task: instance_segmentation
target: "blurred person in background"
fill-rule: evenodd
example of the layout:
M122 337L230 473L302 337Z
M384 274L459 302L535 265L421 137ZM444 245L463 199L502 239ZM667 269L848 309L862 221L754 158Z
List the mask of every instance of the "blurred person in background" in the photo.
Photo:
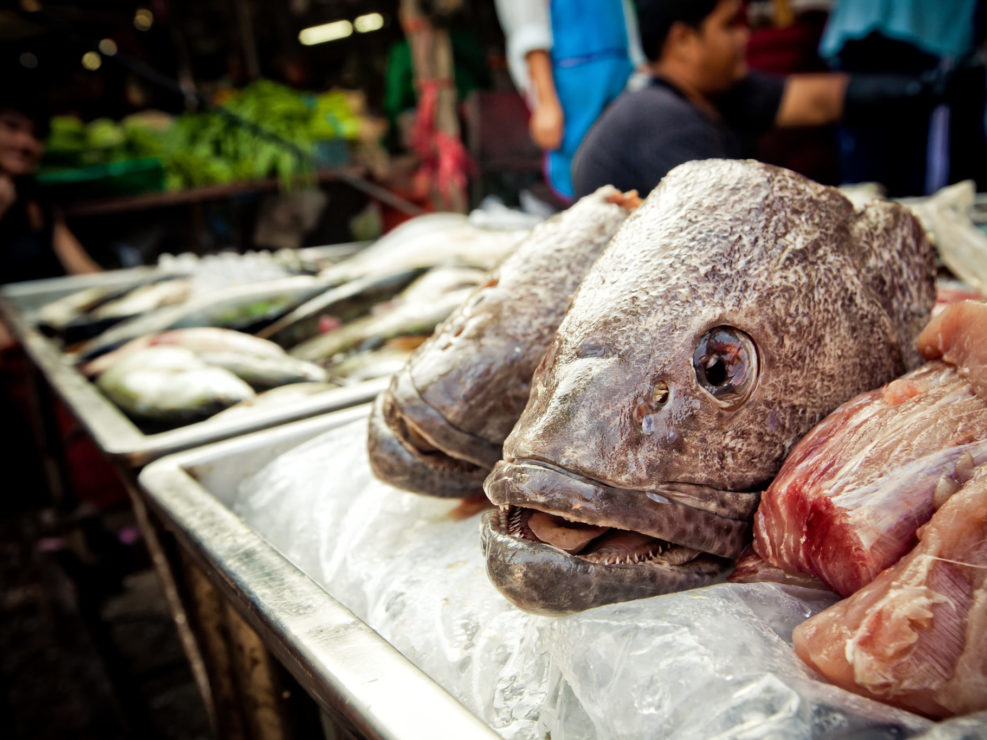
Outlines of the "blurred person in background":
M866 120L879 110L894 118L926 114L941 101L948 87L940 76L815 74L795 74L785 77L772 77L748 71L744 58L748 35L740 0L639 0L638 20L650 81L643 89L625 93L610 106L586 137L573 161L572 173L576 196L586 195L605 183L647 194L671 168L687 161L710 158L738 158L752 155L757 137L773 126L816 126L841 120L851 123Z
M570 172L572 158L586 134L605 108L623 92L633 71L644 62L638 38L636 19L629 0L504 0L495 0L496 11L506 38L508 66L515 85L525 98L530 110L529 128L533 140L545 153L544 169L547 182L563 202L571 201L574 193Z
M49 126L49 112L41 90L10 78L0 81L0 284L100 271L101 267L92 260L41 193L34 176L39 167ZM7 328L0 321L0 465L11 473L11 481L0 500L0 514L38 503L46 486L36 442L38 431L25 425L25 420L32 418L33 401L28 379L29 363Z
M61 218L43 198L34 177L44 152L44 141L48 133L49 117L47 107L39 93L21 82L0 83L0 284L75 274L95 272L101 269L89 256ZM4 327L0 323L0 349L13 343Z
M906 74L948 80L950 101L920 115L901 117L890 111L877 110L871 119L844 123L840 129L840 161L844 182L880 182L891 197L929 194L950 183L969 178L977 180L981 190L987 182L987 141L984 130L985 94L985 69L980 48L984 42L987 19L987 4L982 0L839 0L830 15L819 50L834 69L853 74Z

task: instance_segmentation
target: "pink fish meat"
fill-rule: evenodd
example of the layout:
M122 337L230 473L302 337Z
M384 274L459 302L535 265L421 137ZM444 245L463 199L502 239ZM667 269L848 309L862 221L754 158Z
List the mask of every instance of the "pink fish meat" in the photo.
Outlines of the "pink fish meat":
M919 544L906 556L852 596L841 601L797 627L793 635L794 648L801 658L823 676L844 688L936 719L987 709L987 468L952 495L918 532Z
M987 457L987 304L964 300L950 306L931 321L918 339L919 350L930 362L883 387L861 395L838 408L798 443L765 493L755 516L755 550L768 562L779 567L816 576L841 595L851 595L908 552L915 544L915 531L930 518L939 504L968 480Z

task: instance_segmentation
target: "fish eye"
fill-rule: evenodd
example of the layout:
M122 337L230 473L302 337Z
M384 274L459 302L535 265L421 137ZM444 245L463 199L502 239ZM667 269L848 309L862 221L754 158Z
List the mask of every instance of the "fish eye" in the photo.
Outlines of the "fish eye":
M707 331L700 339L694 352L693 363L699 385L726 408L734 408L745 402L755 386L759 370L757 348L753 341L746 333L728 326L718 326Z

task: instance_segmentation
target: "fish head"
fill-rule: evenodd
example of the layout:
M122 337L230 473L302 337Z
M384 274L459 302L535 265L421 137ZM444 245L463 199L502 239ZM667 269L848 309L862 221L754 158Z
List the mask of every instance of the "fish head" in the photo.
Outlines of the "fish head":
M397 487L431 495L459 497L482 494L482 480L502 455L502 444L527 402L532 374L553 337L574 289L638 201L636 194L625 194L606 186L540 225L507 261L489 275L413 354L405 367L393 376L389 388L377 399L369 424L368 445L370 465L377 477Z
M499 360L532 339L524 336L525 327L507 324L501 316L506 298L495 274L469 296L462 306L436 329L436 333L411 356L405 366L393 375L388 388L377 397L371 415L368 434L369 461L376 476L396 487L441 497L463 497L482 494L482 481L501 455L501 442L508 434L519 412L504 414L504 409L522 409L528 394L528 383L504 383L499 376L513 372L510 365ZM491 332L490 327L504 328Z
M862 270L869 248L857 243L854 207L837 192L788 171L756 163L713 160L688 164L673 170L623 226L582 284L533 378L528 404L504 445L504 455L485 482L486 495L501 508L487 517L482 536L491 580L517 605L535 611L568 611L702 585L724 572L749 541L753 512L763 491L796 441L827 413L852 395L890 380L906 368L898 330Z

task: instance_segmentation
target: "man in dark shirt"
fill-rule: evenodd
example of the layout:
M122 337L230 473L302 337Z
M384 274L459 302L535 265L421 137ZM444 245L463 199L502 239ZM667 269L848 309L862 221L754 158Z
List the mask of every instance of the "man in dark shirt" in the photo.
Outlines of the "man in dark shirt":
M818 126L851 116L866 117L871 110L933 104L939 80L885 76L859 79L836 73L793 75L781 80L748 72L743 57L749 34L743 20L740 0L640 0L638 4L639 26L651 80L646 87L620 96L593 126L573 160L572 174L577 198L607 183L646 195L670 169L688 160L712 158L738 158L748 155L756 136L772 126Z

